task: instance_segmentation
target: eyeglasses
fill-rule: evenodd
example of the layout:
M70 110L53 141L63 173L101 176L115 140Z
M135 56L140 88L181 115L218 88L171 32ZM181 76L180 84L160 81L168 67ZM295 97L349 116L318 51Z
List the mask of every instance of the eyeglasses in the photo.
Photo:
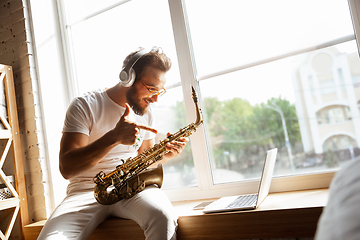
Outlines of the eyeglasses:
M159 90L153 90L149 88L141 81L140 81L149 92L147 97L149 97L149 98L156 95L160 97L161 96L164 94L165 94L166 90L163 88Z

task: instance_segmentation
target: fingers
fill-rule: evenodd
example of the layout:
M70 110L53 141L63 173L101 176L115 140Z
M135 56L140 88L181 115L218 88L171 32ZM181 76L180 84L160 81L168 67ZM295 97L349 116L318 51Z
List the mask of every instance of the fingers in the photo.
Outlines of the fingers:
M140 129L137 127L135 127L135 136L138 136L140 133Z
M155 129L145 125L137 124L136 123L137 128L152 132L156 134L159 132Z
M186 144L189 140L188 138L184 137L180 137L178 140L174 141L171 142L166 145L167 150L171 152L175 155L176 155L180 154L183 149L185 148ZM167 135L169 136L170 134L168 133Z
M135 122L131 122L129 123L127 128L123 133L127 132L125 133L127 134L123 134L124 138L127 138L127 141L129 145L135 144L136 141L140 135L142 129L154 132L155 133L157 133L157 130L147 126L139 124L133 123Z
M122 119L127 119L127 118L129 115L130 111L130 107L128 103L125 103L125 109L126 107L124 114L123 113Z
M157 134L158 132L157 130L148 126L140 124L134 123L135 128L137 128L137 131L136 129L137 134L140 133L140 129L141 129L153 132L153 133ZM122 117L121 118L122 121L128 120L127 116L128 117L130 113L130 111L131 109L129 104L127 103L125 103L125 108L126 108L124 113Z

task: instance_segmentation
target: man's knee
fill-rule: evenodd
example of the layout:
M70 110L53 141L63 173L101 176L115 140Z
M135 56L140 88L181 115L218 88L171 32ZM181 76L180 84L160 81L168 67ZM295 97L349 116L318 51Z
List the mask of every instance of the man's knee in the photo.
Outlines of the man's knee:
M150 212L151 220L152 218L152 223L158 224L164 226L171 225L169 226L177 225L177 216L170 211L166 211L159 209L152 209Z
M171 212L164 211L160 209L152 209L149 213L150 220L144 230L145 231L145 235L150 236L152 236L157 235L157 239L170 239L175 240L176 238L177 220L178 219L176 215ZM154 239L156 239L155 236Z

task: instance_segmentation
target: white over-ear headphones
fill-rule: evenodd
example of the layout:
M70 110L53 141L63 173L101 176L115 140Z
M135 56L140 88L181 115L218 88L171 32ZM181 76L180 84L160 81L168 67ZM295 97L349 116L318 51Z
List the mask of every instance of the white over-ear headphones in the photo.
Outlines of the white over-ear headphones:
M129 61L126 65L121 71L119 75L120 81L123 87L130 87L133 83L135 81L136 75L134 70L133 67L138 60L144 55L149 52L145 51L147 50L142 50L134 54L134 55Z

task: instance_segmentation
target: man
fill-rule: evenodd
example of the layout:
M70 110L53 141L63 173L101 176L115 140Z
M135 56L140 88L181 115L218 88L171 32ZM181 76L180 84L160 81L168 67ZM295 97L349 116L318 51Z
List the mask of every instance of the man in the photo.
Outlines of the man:
M329 187L329 196L327 204L324 209L319 220L315 237L316 240L360 240L360 234L360 176L359 172L360 166L360 159L354 159L344 164L341 168L335 175Z
M135 78L125 84L122 79L120 83L104 91L94 92L82 97L74 99L67 112L60 147L59 162L61 174L70 182L67 191L67 196L56 209L48 220L39 236L38 240L49 239L69 239L84 240L88 238L97 225L110 216L115 216L136 221L144 231L147 240L176 239L177 217L174 213L171 203L163 192L155 186L148 186L141 192L129 199L123 199L112 205L101 205L95 200L93 190L94 186L93 179L96 174L101 171L108 173L112 171L125 160L133 157L154 145L154 136L157 131L153 127L153 119L150 104L157 101L159 96L165 92L165 75L172 65L169 58L156 47L149 52L139 51L130 54L124 61L123 71L127 71L125 75L130 75L134 69ZM168 151L160 162L164 163L179 154L188 142L188 138L181 138L177 141L173 141L166 146Z

